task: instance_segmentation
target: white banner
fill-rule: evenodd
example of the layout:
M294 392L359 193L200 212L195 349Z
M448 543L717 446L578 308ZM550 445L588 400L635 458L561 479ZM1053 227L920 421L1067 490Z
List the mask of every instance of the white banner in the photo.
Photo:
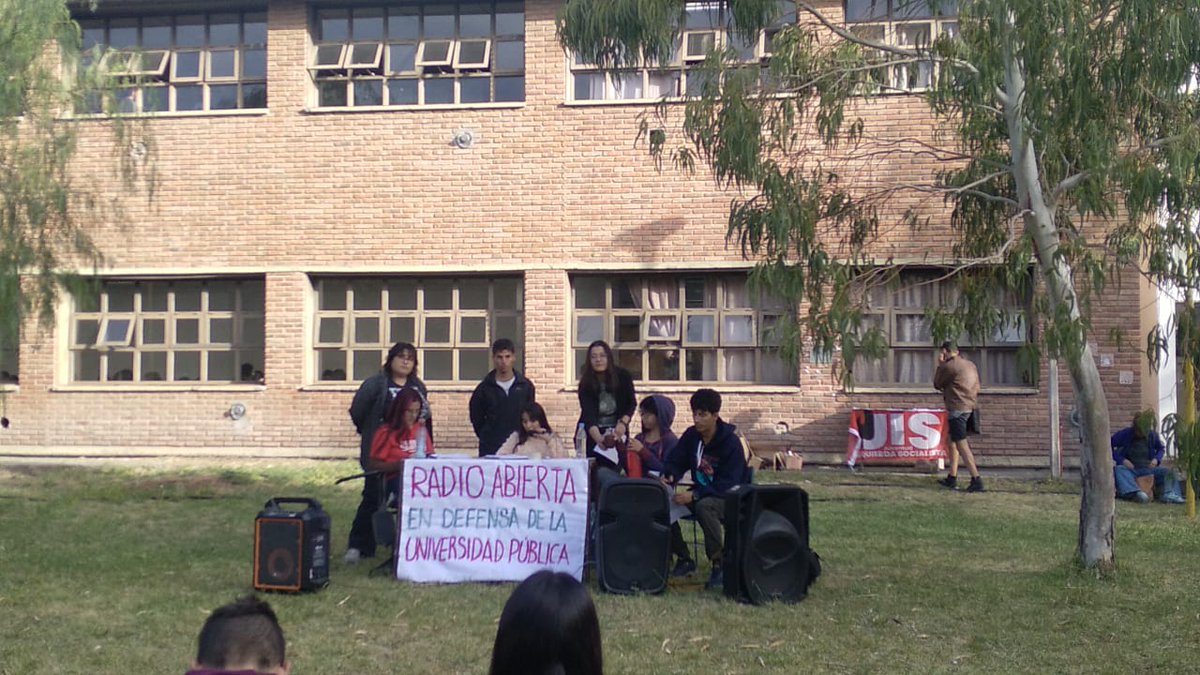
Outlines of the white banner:
M396 562L396 578L418 582L521 581L538 570L547 569L568 573L582 582L588 499L588 460L576 459L534 461L523 459L440 459L405 461Z

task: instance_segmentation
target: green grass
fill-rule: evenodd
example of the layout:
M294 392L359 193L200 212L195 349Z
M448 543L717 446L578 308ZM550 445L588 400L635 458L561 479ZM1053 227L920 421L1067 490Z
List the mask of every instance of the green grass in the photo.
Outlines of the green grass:
M802 604L759 607L738 604L701 589L702 574L661 596L627 597L594 593L601 621L606 666L609 673L873 672L1187 672L1200 663L1195 630L1200 623L1200 536L1179 507L1118 503L1118 573L1102 580L1072 563L1078 507L1076 489L1066 484L990 481L988 494L970 495L937 489L932 478L810 470L802 474L759 474L764 481L799 480L811 495L812 543L824 560L824 574ZM0 467L0 673L182 673L194 652L194 639L208 611L250 590L253 518L271 496L312 496L321 499L334 520L335 562L330 587L316 594L268 596L282 618L296 674L486 672L497 619L512 584L417 586L366 575L368 566L344 567L339 559L358 496L353 486L333 487L333 478L356 470L351 463L304 463L296 468L262 467L157 471L89 467Z

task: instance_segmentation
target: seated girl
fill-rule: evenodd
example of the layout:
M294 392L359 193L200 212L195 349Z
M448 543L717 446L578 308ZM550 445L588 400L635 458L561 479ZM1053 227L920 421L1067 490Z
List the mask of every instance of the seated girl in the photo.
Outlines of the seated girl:
M405 459L430 457L434 454L433 442L424 424L419 420L424 403L418 391L406 388L395 398L383 422L375 432L366 468L370 471L384 471L388 494L399 492L401 473Z
M535 402L529 402L521 411L521 427L507 438L497 451L497 455L521 455L535 459L574 458L574 452L565 448L561 440L551 429L542 406Z

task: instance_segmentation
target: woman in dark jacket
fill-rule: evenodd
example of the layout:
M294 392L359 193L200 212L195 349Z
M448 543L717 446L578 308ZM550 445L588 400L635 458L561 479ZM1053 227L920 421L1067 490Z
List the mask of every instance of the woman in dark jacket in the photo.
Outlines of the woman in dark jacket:
M578 390L581 413L578 426L582 433L587 457L596 457L601 465L616 469L619 463L615 446L627 439L628 426L637 405L632 375L614 363L611 347L605 341L599 340L589 344L587 361L582 367ZM609 452L597 453L598 448Z
M417 353L414 345L406 342L398 342L390 349L380 372L364 381L354 396L349 412L357 431L361 435L360 454L360 465L367 470L372 440L392 401L403 389L412 389L418 394L422 403L421 420L432 439L433 429L426 386L417 375ZM372 515L378 508L382 494L380 480L374 476L365 478L361 501L351 527L345 561L349 563L357 562L361 557L374 557L376 544L371 522Z

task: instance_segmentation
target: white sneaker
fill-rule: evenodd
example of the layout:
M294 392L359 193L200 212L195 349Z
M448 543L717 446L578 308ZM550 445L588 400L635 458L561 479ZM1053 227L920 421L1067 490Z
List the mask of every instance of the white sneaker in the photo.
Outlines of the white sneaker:
M343 559L346 564L357 564L362 558L361 552L355 548L349 548L346 552Z

